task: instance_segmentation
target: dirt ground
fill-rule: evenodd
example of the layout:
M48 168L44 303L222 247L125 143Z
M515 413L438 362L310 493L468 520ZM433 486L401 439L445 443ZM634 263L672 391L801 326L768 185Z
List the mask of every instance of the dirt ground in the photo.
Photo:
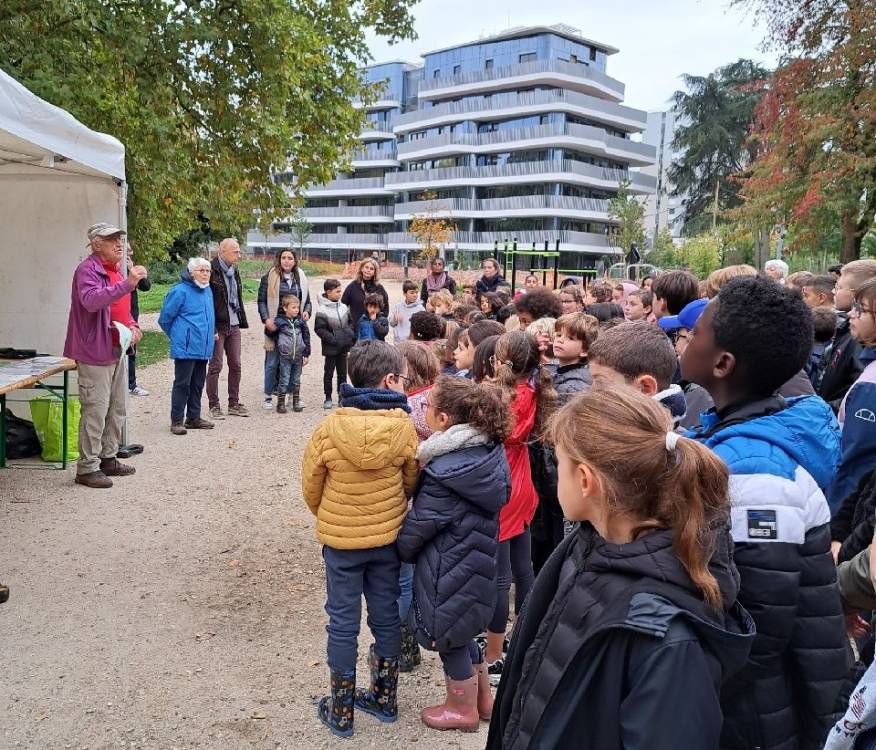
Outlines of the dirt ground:
M303 377L304 413L280 415L261 410L263 358L259 325L244 332L242 399L253 416L217 422L216 429L175 436L168 431L172 361L163 361L141 371L137 379L153 395L129 400L130 440L145 444L146 453L131 460L138 474L117 480L111 490L92 490L73 484L73 471L0 471L0 579L11 587L11 600L0 608L0 748L110 750L363 748L482 748L486 741L486 724L475 734L434 732L420 724L419 710L444 694L438 656L424 653L424 666L400 679L400 720L392 726L358 713L353 740L337 740L317 722L315 700L326 692L324 574L313 519L300 496L300 458L307 438L323 416L319 342L313 335L314 357ZM364 656L370 641L363 621L359 676L367 675ZM392 302L400 299L400 284L388 283ZM156 315L144 316L143 326L154 326ZM248 306L248 319L258 321L254 305Z

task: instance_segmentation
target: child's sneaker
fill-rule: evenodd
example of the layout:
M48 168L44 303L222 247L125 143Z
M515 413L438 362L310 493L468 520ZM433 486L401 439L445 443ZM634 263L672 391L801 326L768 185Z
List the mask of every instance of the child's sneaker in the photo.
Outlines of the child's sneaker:
M499 684L502 674L504 666L504 658L500 658L493 662L489 663L487 668L490 684L495 687Z
M271 397L266 397L263 404L263 410L268 411L273 411L273 401Z
M323 402L323 407L325 410L329 410L333 408L333 403L332 399L328 398Z

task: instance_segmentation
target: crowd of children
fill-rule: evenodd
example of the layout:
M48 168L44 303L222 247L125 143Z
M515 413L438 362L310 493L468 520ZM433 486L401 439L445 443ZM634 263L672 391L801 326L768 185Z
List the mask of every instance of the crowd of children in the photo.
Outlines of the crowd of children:
M700 281L687 271L667 271L641 284L569 283L552 292L531 276L516 298L490 258L475 289L451 287L442 261L420 287L405 281L402 300L391 311L376 288L378 270L361 280L361 311L354 315L340 300L340 282L326 280L314 322L324 352L326 408L331 408L335 373L340 407L321 422L306 448L302 468L303 497L315 515L326 568L330 694L319 703L319 718L338 736L352 735L356 710L395 722L399 672L417 668L420 647L438 652L445 672L445 699L420 713L429 728L473 731L490 719L487 748L796 748L849 746L870 728L838 722L853 684L851 635L866 665L873 652L871 630L857 608L862 588L876 599L863 559L872 549L876 495L876 261L855 261L831 275L767 276L746 265L723 268ZM356 688L357 641L364 594L373 637L367 678ZM295 321L298 300L289 300L286 317ZM391 326L396 345L383 341Z

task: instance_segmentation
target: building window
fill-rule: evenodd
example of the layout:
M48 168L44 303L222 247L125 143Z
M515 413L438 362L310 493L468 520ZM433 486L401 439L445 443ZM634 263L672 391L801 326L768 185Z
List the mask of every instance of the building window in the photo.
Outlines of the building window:
M597 52L595 48L590 48L590 60L592 61L596 61L597 57Z
M433 72L433 79L436 79L440 77L440 69L435 69Z
M457 64L453 66L453 74L454 76L460 74L461 70L461 65Z
M524 63L534 61L536 60L536 52L530 52L528 53L523 53L519 55L519 63Z
M489 70L493 69L493 59L486 59L485 62L485 70Z
M576 64L578 63L578 59L577 55L574 54L570 54L570 62Z

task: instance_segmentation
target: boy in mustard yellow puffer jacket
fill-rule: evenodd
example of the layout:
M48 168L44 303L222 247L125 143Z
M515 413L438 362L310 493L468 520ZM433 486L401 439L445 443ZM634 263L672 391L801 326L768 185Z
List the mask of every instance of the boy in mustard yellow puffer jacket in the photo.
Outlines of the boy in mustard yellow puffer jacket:
M406 363L400 352L385 342L371 340L358 343L350 352L348 364L351 384L341 385L341 407L325 419L314 432L304 452L301 475L303 496L316 520L317 539L322 543L326 571L328 630L327 650L332 694L319 701L318 718L338 736L349 737L353 732L354 705L387 723L397 719L398 659L401 645L398 607L400 562L394 545L417 480L417 439L405 397ZM370 653L371 680L368 690L354 690L362 594L368 606L368 623L375 641Z

